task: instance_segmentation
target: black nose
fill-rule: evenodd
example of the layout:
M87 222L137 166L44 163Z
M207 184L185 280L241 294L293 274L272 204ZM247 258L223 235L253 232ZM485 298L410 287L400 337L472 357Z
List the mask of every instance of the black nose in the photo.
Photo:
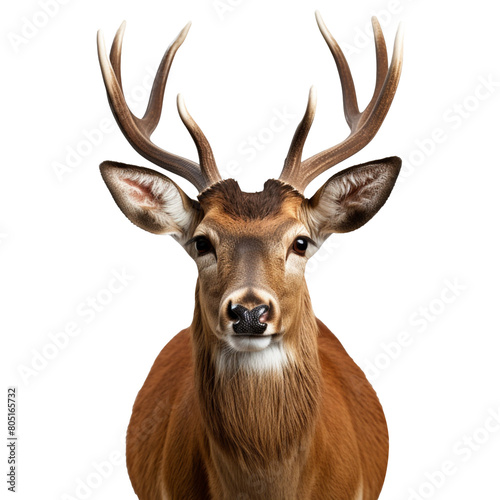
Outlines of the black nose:
M269 311L269 306L263 305L258 306L251 310L250 310L239 304L229 304L228 312L229 316L233 321L233 330L238 334L263 334L267 327L266 322L261 322L259 319Z

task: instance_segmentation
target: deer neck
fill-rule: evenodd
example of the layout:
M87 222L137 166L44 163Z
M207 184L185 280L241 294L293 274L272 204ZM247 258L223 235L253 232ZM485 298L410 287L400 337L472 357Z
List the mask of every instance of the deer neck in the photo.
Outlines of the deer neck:
M318 411L321 381L317 344L318 328L305 284L296 316L301 319L294 326L292 331L285 332L280 350L269 354L280 361L266 367L266 359L253 364L251 358L244 357L263 353L227 353L227 347L220 344L209 325L205 324L197 295L192 331L193 335L197 395L208 441L207 452L213 461L215 474L225 498L237 498L242 491L247 492L250 498L294 498L301 472L309 454Z

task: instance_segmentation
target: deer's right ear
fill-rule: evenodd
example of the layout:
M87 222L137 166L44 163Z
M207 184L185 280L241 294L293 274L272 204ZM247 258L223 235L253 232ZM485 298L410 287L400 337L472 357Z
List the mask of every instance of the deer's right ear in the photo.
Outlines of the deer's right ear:
M179 238L186 237L199 215L199 203L189 198L171 179L150 169L128 165L116 162L106 161L100 165L101 174L116 203L129 220L141 228L156 234L170 234Z

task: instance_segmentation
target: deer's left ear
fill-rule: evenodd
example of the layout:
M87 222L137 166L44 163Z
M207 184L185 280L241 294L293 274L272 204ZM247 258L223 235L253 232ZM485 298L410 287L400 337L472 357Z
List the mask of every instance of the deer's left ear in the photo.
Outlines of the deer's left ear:
M390 157L385 159L369 162L346 169L332 176L316 193L311 199L306 201L306 210L308 221L312 231L316 234L319 239L325 239L329 234L349 232L361 227L373 217L383 205L389 196L392 190L401 167L401 159L397 157Z

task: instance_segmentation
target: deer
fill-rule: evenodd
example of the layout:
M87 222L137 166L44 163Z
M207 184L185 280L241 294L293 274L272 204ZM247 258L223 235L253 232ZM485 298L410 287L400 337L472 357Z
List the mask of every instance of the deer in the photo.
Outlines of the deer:
M376 81L372 98L364 110L359 110L354 83L345 55L317 12L317 25L334 58L340 78L345 118L351 132L342 142L302 161L303 148L315 114L317 92L311 87L305 112L297 127L279 178L267 180L261 192L243 192L235 179L221 179L210 144L188 111L181 95L176 96L179 115L196 145L199 163L174 154L155 145L150 138L159 121L168 74L176 52L185 39L191 24L187 24L164 54L155 77L145 115L141 119L131 112L124 97L121 75L121 55L125 23L118 29L108 56L102 33L98 32L98 56L110 106L123 135L140 154L155 165L189 181L200 193L193 200L171 179L152 169L105 160L100 166L101 175L116 204L131 222L150 233L171 235L194 260L198 268L192 324L172 338L158 355L135 401L126 438L126 465L135 494L142 500L187 499L248 500L286 500L301 499L370 500L378 498L384 482L388 459L388 431L383 409L371 384L337 339L314 314L305 278L305 265L331 234L355 231L371 219L387 201L401 169L401 158L389 157L353 166L334 174L308 199L303 192L314 178L361 150L375 137L393 101L402 70L402 32L398 28L390 66L383 33L376 17L372 18L376 56Z

